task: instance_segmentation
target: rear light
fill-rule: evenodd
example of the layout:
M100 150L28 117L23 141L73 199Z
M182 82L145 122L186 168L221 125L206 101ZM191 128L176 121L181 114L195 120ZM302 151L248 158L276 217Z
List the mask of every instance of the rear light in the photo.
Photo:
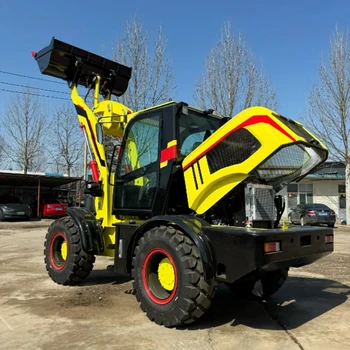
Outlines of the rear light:
M46 207L49 209L55 208L51 205L48 205Z
M315 212L313 211L306 211L306 214L310 216L314 216L315 214Z
M330 244L334 242L334 238L333 234L329 234L331 235L326 235L325 238L325 242L326 244Z
M276 241L278 242L265 242L264 245L264 252L267 253L277 252L281 251L281 245L280 241Z
M331 216L335 216L336 215L334 211L333 210L330 214Z

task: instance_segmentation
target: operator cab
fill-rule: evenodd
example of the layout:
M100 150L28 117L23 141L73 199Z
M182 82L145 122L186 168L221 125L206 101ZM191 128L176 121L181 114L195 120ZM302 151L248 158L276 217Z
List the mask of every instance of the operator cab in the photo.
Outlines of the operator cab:
M224 119L201 112L191 108L187 108L185 104L172 102L162 107L153 109L139 114L130 121L125 132L116 169L115 180L116 184L113 201L113 214L120 216L130 216L144 219L153 216L168 213L182 213L188 209L183 173L181 166L182 160L197 147L215 131L223 125Z

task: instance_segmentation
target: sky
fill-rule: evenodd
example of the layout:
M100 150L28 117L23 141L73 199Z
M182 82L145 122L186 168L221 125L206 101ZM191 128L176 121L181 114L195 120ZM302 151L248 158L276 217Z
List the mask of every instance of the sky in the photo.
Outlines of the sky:
M31 56L31 51L38 51L49 44L53 37L97 54L101 54L101 47L105 48L106 55L116 37L122 37L126 21L136 15L142 19L144 26L151 34L155 34L160 24L168 41L168 56L172 63L176 79L176 89L173 99L193 104L193 94L196 81L201 77L204 61L210 50L219 40L221 28L225 22L231 21L233 33L242 33L257 62L262 64L265 72L277 93L278 112L290 118L300 120L305 110L306 98L313 84L318 82L318 69L322 53L327 55L330 35L337 25L340 30L347 30L350 16L350 2L345 0L320 1L308 0L282 1L274 0L256 1L218 0L214 1L200 0L178 0L172 3L158 0L109 1L107 2L87 0L82 1L0 0L0 7L0 72L7 72L42 78L48 78L40 74L37 64ZM3 83L12 83L68 92L66 86L0 73L0 89L18 90L18 88ZM12 93L0 91L0 113L4 111ZM57 106L66 102L62 100L45 98L45 103L51 106ZM65 95L37 90L39 94L64 97Z

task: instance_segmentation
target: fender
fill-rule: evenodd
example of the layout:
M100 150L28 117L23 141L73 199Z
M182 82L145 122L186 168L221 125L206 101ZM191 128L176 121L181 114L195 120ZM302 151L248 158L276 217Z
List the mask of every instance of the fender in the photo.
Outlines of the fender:
M141 226L137 228L132 237L128 248L127 269L131 269L131 265L132 255L138 241L142 234L154 227L162 225L172 226L179 229L192 240L200 252L203 263L204 273L207 280L214 278L215 274L215 265L213 255L208 241L205 235L203 235L202 226L212 226L204 220L188 215L159 215L161 216L156 216L144 222Z
M82 242L83 248L86 253L95 253L104 251L104 241L103 237L102 230L96 218L91 211L83 207L68 207L67 210L67 214L71 217L78 228ZM98 251L96 250L95 241L97 244Z

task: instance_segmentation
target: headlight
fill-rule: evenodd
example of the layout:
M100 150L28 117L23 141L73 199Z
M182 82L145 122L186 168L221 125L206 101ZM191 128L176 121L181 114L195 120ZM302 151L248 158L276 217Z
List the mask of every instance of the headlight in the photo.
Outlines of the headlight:
M2 209L11 209L7 206L5 205L1 206L4 208Z

